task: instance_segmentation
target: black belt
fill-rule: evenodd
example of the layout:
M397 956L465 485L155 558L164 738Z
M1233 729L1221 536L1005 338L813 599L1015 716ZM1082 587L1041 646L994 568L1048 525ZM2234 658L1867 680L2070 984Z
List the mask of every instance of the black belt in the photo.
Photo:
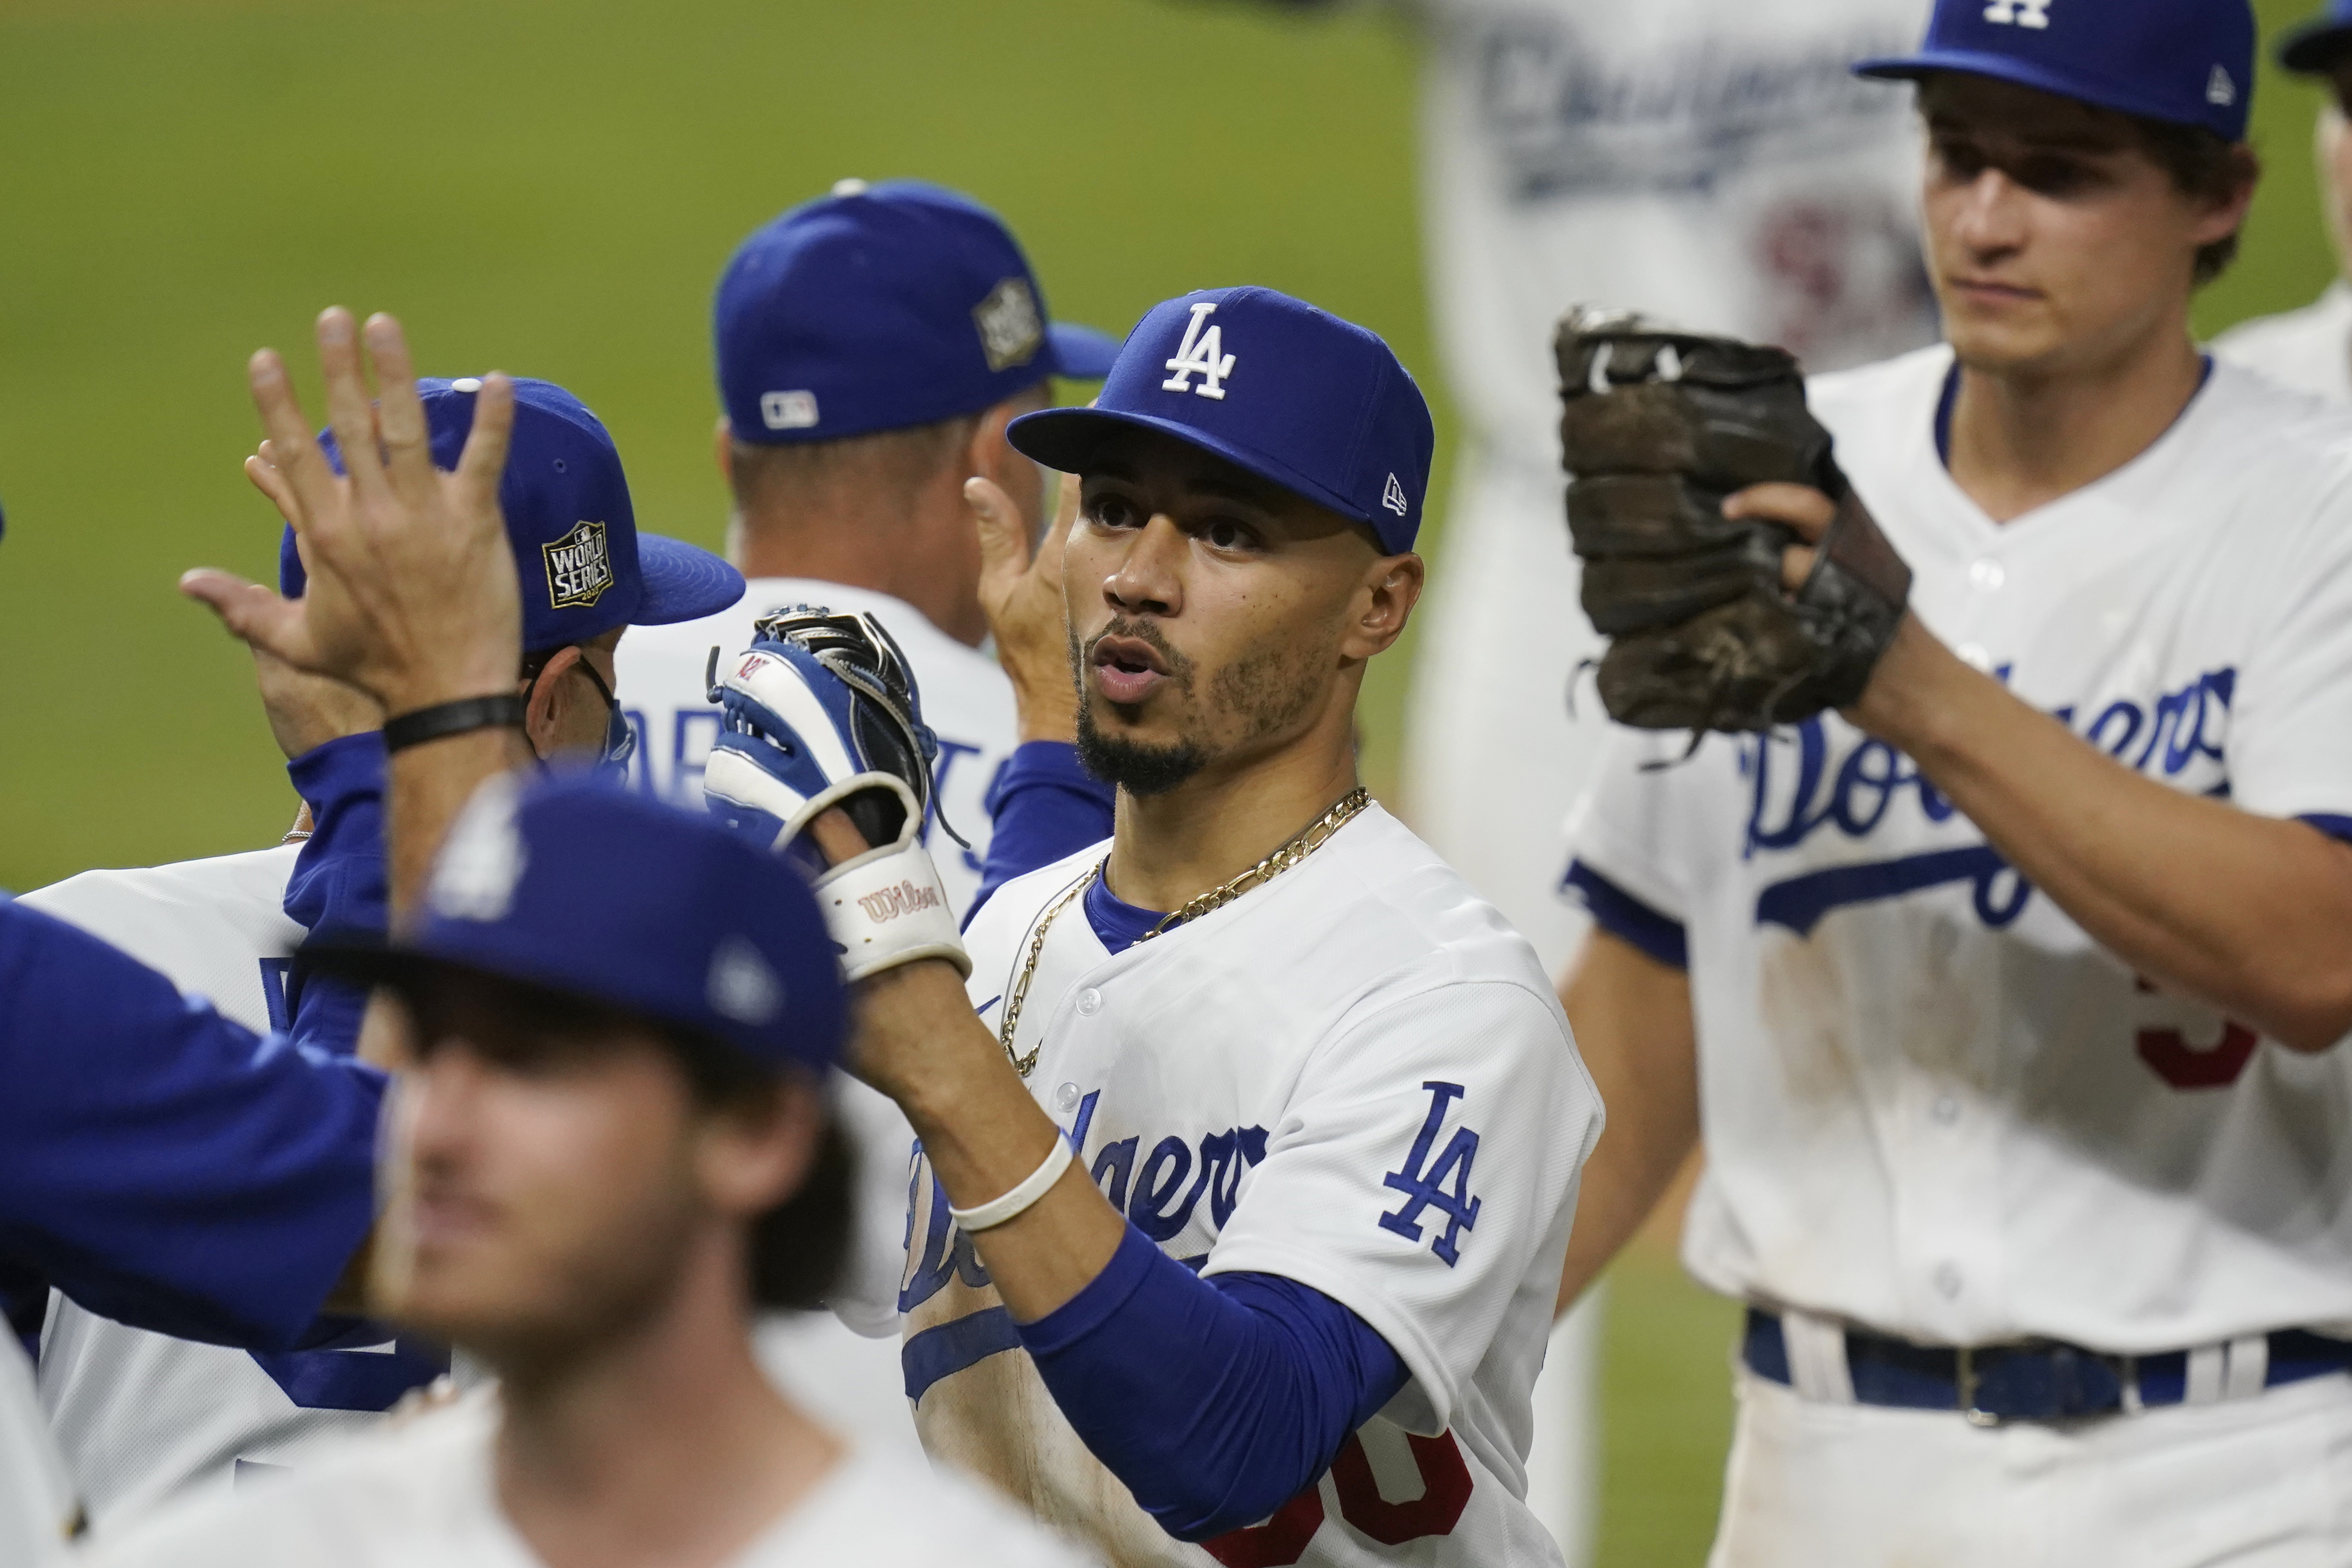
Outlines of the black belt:
M1843 1336L1855 1403L1883 1406L1961 1412L1982 1426L2015 1421L2052 1422L2116 1414L2129 1408L2127 1391L2134 1391L2139 1406L2176 1405L2187 1397L2189 1352L2180 1351L2137 1356L2108 1355L2071 1345L2048 1342L1969 1349L1925 1346L1849 1329ZM2269 1332L2265 1388L2352 1369L2352 1342L2298 1330ZM1754 1373L1782 1384L1792 1384L1786 1339L1779 1316L1751 1306L1747 1313L1741 1359Z

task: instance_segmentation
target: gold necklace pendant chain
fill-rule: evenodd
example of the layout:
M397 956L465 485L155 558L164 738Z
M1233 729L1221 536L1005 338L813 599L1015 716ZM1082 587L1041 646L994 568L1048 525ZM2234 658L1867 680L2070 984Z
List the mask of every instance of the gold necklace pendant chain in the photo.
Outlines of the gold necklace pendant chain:
M1139 944L1223 906L1302 862L1371 802L1368 790L1359 785L1279 847L1235 878L1187 901L1138 939ZM1024 1056L1015 1054L1013 1044L1019 1019L1052 924L1062 911L1103 876L1108 859L1095 866L1052 904L1038 921L1000 1026L999 1039L1008 1059L1024 1080L1034 1071L1042 1051L1043 1040Z
M1359 785L1302 830L1254 866L1226 882L1191 900L1158 922L1138 941L1146 941L1219 908L1299 864L1370 803L1368 790Z

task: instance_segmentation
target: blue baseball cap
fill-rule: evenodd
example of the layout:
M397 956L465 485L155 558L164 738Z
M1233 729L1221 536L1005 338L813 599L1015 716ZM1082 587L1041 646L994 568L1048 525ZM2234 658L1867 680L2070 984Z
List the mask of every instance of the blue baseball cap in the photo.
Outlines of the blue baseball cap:
M2326 72L2352 53L2352 0L2331 0L2322 12L2288 30L2280 39L2275 53L2280 65L2290 71L2305 74Z
M325 970L398 985L446 966L560 993L714 1037L770 1068L822 1071L837 1064L847 1030L847 1005L835 952L811 889L782 858L763 852L714 820L578 773L505 774L486 781L457 818L435 861L419 924L391 941L321 935L302 946L301 954Z
M586 641L621 626L690 621L732 606L746 591L738 569L707 550L671 538L638 532L618 450L602 422L571 393L551 382L516 378L514 425L499 500L516 559L522 596L524 651L538 652ZM425 409L433 458L437 468L454 469L471 427L479 379L419 379L417 391ZM286 597L299 597L308 581L290 527L280 541L279 585ZM320 432L320 444L337 474L344 468L332 429Z
M1911 80L1945 70L1990 77L2135 116L2207 129L2233 143L2244 139L2252 96L2257 24L2245 0L1937 0L1922 47L1914 56L1862 60L1853 68L1859 76Z
M965 195L921 182L844 180L827 196L795 206L754 233L736 250L719 284L713 314L719 387L735 439L761 445L824 441L937 422L979 412L1052 375L1099 380L1118 353L1115 340L1094 330L1051 321L1041 289L1019 245L997 216Z
M1093 407L1035 411L1012 422L1007 435L1013 447L1050 468L1082 474L1104 437L1119 427L1156 430L1208 451L1274 484L1370 528L1392 554L1412 549L1421 519L1434 441L1431 414L1413 379L1378 334L1272 289L1243 287L1196 291L1156 305L1129 334Z

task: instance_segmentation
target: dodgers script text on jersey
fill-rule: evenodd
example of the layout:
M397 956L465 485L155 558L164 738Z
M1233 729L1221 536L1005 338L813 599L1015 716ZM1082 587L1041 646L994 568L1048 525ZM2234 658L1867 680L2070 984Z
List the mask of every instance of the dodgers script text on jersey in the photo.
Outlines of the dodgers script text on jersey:
M1618 742L1574 837L1582 862L1687 930L1709 1165L1685 1235L1686 1261L1713 1288L1944 1344L1982 1344L2042 1336L2116 1352L2152 1352L2278 1328L2352 1321L2352 1215L2314 1204L2352 1137L2352 1058L2290 1053L2205 1006L2161 994L2107 952L2013 868L1898 752L1829 714L1763 738L1711 739L1685 767L1638 773L1657 738ZM2352 837L2352 426L2319 405L2224 363L2154 446L2105 479L1999 526L1954 484L1937 454L1933 424L1952 357L1940 348L1814 383L1811 397L1860 492L1916 574L1912 607L1958 653L2143 777Z
M1121 1563L1556 1563L1557 1550L1524 1504L1529 1392L1543 1353L1582 1159L1600 1129L1600 1108L1544 973L1526 943L1395 819L1371 806L1301 864L1241 900L1113 955L1081 915L1055 921L1028 988L1014 1049L1039 1053L1029 1082L1108 1197L1168 1254L1205 1272L1261 1271L1295 1279L1350 1308L1391 1344L1412 1374L1402 1392L1343 1447L1329 1474L1262 1524L1201 1548L1168 1538L1086 1449L1052 1404L969 1241L955 1232L936 1184L919 1167L905 1289L907 1376L926 1444L936 1456L987 1477ZM972 923L971 996L983 1023L997 1027L1041 917L1105 856L1101 847L1006 885Z

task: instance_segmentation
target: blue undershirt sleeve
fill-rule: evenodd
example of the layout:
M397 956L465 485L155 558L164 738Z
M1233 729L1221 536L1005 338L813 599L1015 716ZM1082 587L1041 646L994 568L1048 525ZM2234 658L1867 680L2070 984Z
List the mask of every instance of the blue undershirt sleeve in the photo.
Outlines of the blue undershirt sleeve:
M386 1079L365 1064L244 1029L110 945L52 918L0 897L0 1256L34 1269L88 1309L141 1328L249 1349L279 1350L301 1343L373 1220L375 1131Z
M1076 745L1055 742L1033 742L1021 744L1000 768L985 800L993 823L981 884L965 919L965 925L1002 884L1027 872L1055 862L1111 836L1116 787L1093 776L1079 763Z
M389 930L389 891L383 832L385 756L381 731L368 731L330 741L288 763L288 774L310 810L314 830L299 852L283 900L285 914L315 935L381 939ZM354 1051L370 990L361 983L317 973L298 956L287 982L287 1001L291 1037L299 1045L343 1056Z
M1129 1226L1110 1263L1067 1304L1017 1331L1060 1409L1087 1445L1172 1537L1197 1542L1258 1523L1325 1474L1345 1440L1402 1390L1408 1372L1389 1344L1349 1309L1312 1288L1267 1273L1194 1274Z

